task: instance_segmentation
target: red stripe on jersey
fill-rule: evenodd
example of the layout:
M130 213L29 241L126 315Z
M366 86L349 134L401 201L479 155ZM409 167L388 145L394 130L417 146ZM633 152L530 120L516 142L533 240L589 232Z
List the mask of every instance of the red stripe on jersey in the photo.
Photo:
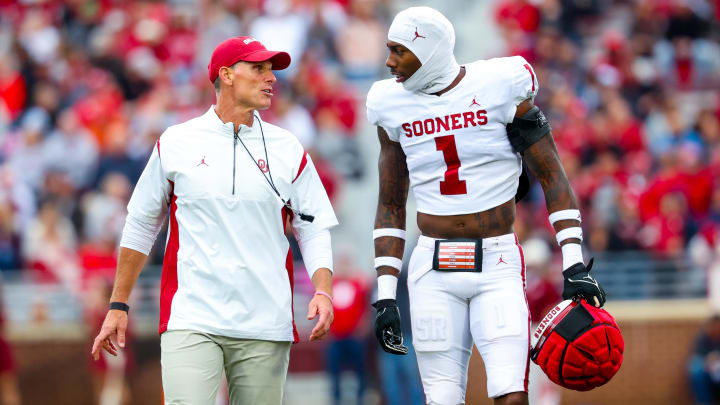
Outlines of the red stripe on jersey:
M303 171L307 164L307 155L306 151L303 155L302 160L301 160L297 175L295 177L292 181L292 183L294 183Z
M292 254L290 247L288 251L286 258L286 262L285 264L288 275L291 291L291 306L290 310L292 315L292 319L293 335L294 343L299 343L299 336L294 319L294 312L293 308L294 298L294 270ZM292 220L293 213L286 207L282 207L282 213L283 233L285 230L285 226L287 222L288 216Z
M524 66L529 72L531 76L532 86L532 90L534 93L535 89L535 78L534 73L532 69L529 64L525 64Z
M158 154L158 157L161 161L160 152L160 145L159 138L156 143L156 146Z
M528 392L529 373L530 363L530 356L531 344L530 340L531 330L531 317L529 309L529 305L527 300L526 287L526 270L524 260L524 256L522 248L517 239L517 235L515 235L516 244L519 250L521 261L521 273L523 284L524 294L526 305L528 309L528 352L527 356L525 376L524 381L524 391Z
M171 186L170 227L170 232L163 261L163 267L161 281L159 335L167 330L170 315L172 300L178 288L177 265L177 254L179 247L179 240L178 225L176 215L177 205L176 201L177 197L174 193L174 183L168 180Z

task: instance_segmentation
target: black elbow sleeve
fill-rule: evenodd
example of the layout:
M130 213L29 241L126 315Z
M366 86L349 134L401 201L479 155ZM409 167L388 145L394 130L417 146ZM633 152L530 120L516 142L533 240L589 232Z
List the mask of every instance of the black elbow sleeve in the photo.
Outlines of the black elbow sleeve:
M533 106L529 111L521 116L516 116L512 123L506 125L507 134L512 147L514 151L521 154L529 147L538 141L544 136L551 132L551 128L549 123L543 113L537 106Z

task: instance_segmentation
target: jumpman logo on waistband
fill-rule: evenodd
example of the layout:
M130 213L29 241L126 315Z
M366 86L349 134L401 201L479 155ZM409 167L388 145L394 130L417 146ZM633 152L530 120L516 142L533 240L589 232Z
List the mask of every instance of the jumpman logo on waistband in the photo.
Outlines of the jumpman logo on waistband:
M502 263L505 264L509 264L503 260L502 255L501 255L496 265L498 265Z
M201 161L197 166L203 165L208 166L209 166L205 161L205 157L204 155Z
M421 38L425 39L426 37L419 34L416 26L415 32L415 36L413 40L412 41L413 43L416 39Z

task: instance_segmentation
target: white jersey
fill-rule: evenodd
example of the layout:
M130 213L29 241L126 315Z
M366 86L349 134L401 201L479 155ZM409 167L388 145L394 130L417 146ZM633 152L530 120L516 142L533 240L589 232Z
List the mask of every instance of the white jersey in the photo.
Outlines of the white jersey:
M512 122L518 105L524 100L534 98L538 89L538 83L533 69L523 57L516 56L478 61L465 65L466 76L453 88L441 96L406 91L401 84L392 79L375 82L367 95L367 115L371 124L383 127L391 140L400 143L406 155L411 187L415 195L419 212L435 215L458 215L484 211L513 199L517 190L521 168L521 156L513 151L507 136L506 124Z
M287 131L263 121L256 115L252 127L242 126L238 136L252 154L252 159L240 141L234 142L233 124L222 122L211 107L204 115L167 129L161 136L137 185L128 206L128 214L147 223L155 223L169 207L169 230L163 266L161 286L159 331L185 329L231 337L279 341L297 340L292 311L292 259L284 229L286 215L291 215L263 177L260 169L272 178L280 194L298 211L316 217L312 223L293 217L292 222L296 234L309 235L336 225L337 221L326 193L311 160L295 137ZM261 124L267 148L266 157L261 134Z

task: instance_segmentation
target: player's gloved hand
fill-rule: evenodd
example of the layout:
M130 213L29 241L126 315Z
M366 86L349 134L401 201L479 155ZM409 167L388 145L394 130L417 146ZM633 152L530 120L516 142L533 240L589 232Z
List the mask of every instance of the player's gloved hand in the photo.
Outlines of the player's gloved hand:
M585 298L589 304L593 304L597 307L601 307L604 305L606 298L605 292L598 282L589 274L593 264L593 259L591 258L587 266L581 263L577 263L563 271L564 282L563 299Z
M403 339L401 329L399 308L395 299L383 299L372 304L377 311L375 323L375 334L383 350L389 353L399 355L406 355L409 349L403 345Z

